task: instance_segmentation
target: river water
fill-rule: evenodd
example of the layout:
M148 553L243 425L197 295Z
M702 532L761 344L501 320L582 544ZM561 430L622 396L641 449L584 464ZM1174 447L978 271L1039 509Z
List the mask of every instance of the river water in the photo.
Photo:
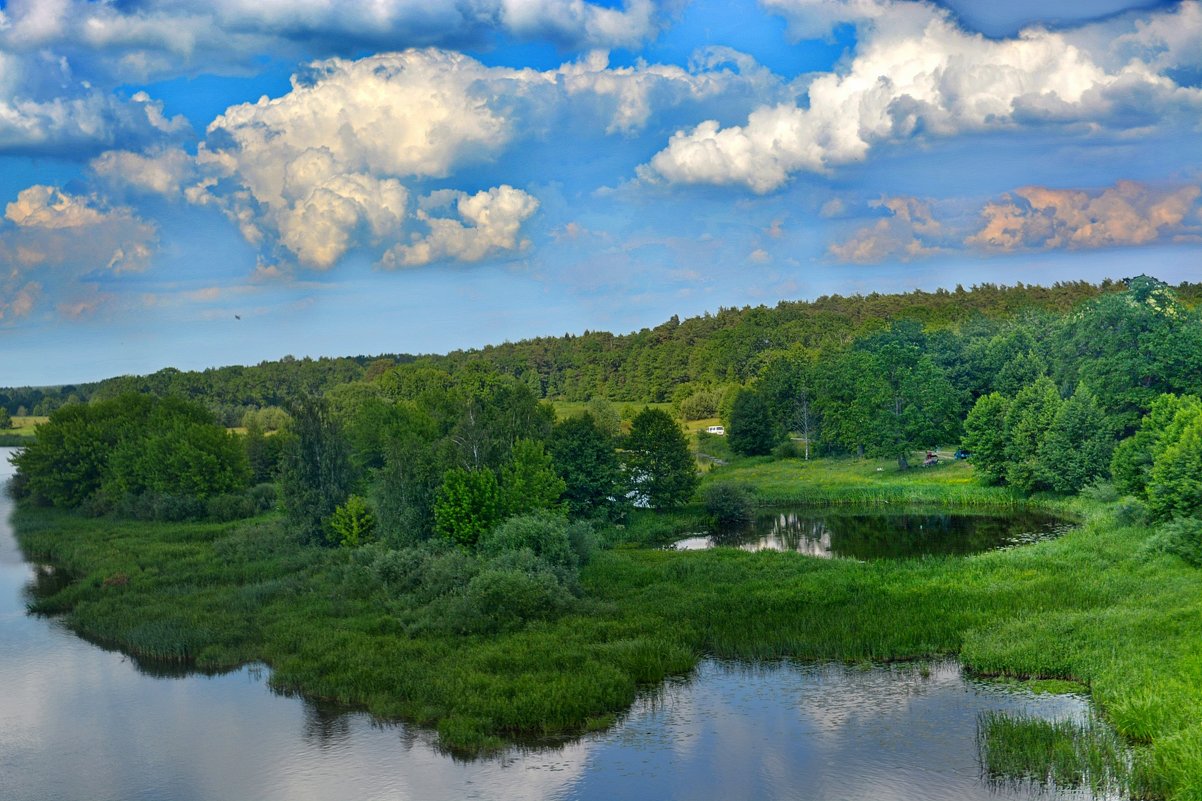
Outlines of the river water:
M716 801L734 799L985 801L1090 798L1070 791L1047 793L1019 786L992 787L982 779L976 749L977 716L984 710L1020 711L1056 718L1083 718L1089 707L1081 697L1029 694L966 678L953 660L924 665L859 667L778 662L754 665L706 660L692 674L643 695L620 723L608 731L547 747L519 749L469 762L441 753L429 732L272 693L264 668L250 667L222 675L153 676L122 655L86 643L55 620L27 615L24 605L38 572L17 549L8 522L11 505L0 499L0 797L8 801L237 801L320 799L422 801L469 799ZM7 449L0 449L0 474L8 474Z
M778 509L758 515L745 525L715 533L698 534L675 542L671 547L676 550L693 550L727 546L752 551L770 550L792 551L823 558L837 557L864 560L920 557L934 555L962 555L1018 545L1058 536L1071 526L1062 520L1036 512L1018 511L1007 514L949 513L945 510L920 513L852 513L845 510Z

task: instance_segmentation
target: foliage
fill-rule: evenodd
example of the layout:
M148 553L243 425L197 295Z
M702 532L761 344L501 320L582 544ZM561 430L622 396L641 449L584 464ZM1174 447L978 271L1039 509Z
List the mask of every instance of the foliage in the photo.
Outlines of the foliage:
M719 528L735 528L749 523L752 517L753 494L749 485L731 482L720 482L706 485L703 495L704 509Z
M497 557L503 553L525 549L551 565L563 568L575 568L577 564L577 555L569 539L567 520L560 515L542 511L510 518L490 531L483 534L478 543L478 551L486 557Z
M502 514L506 517L544 510L556 510L562 507L560 500L566 490L567 484L556 474L552 460L541 441L530 439L521 439L514 443L511 460L502 466L500 476L500 502Z
M347 498L346 502L335 509L328 522L330 529L330 539L342 547L357 548L375 539L376 517L363 497L353 494Z
M1060 396L1055 386L1049 378L1043 376L1033 384L1021 390L1009 404L1005 419L1006 445L1006 480L1009 485L1025 493L1029 493L1040 487L1045 474L1039 460L1040 447L1056 419L1062 403Z
M1071 397L1060 406L1045 437L1038 447L1042 482L1061 493L1076 493L1092 480L1106 474L1114 445L1113 435L1108 429L1108 422L1088 388L1081 384Z
M586 406L588 413L592 415L599 428L612 437L617 437L621 432L621 415L617 408L607 398L597 396L590 399Z
M10 429L13 427L12 420L6 408L0 406L0 431Z
M347 500L354 484L349 448L323 400L310 397L292 407L292 430L284 449L280 472L281 498L293 531L306 542L334 545L338 544L330 535L327 521L337 508Z
M767 398L752 389L742 389L735 397L727 422L727 436L729 445L733 451L745 455L767 455L784 435L773 414L773 409Z
M1004 482L1008 463L1008 441L1006 423L1009 401L999 393L995 392L979 397L965 420L963 446L971 455L973 464L984 483L997 484Z
M1202 414L1195 414L1173 443L1167 445L1155 458L1147 488L1147 501L1149 509L1155 519L1169 519L1175 517L1202 517Z
M1195 396L1178 396L1165 393L1155 400L1134 434L1118 443L1112 456L1111 469L1116 485L1121 491L1143 497L1146 492L1154 462L1163 450L1178 439L1186 425L1202 412L1202 400Z
M555 469L566 485L563 496L573 517L589 517L599 513L608 513L615 508L617 497L624 494L621 489L622 474L612 438L597 426L591 414L586 413L563 420L555 425L549 443Z
M624 455L633 493L649 507L657 509L677 507L689 502L697 486L698 478L695 463L684 434L680 427L670 415L659 409L645 408L633 418L630 433L624 441Z
M1156 536L1160 548L1166 552L1179 556L1192 565L1202 567L1202 519L1195 517L1180 517L1164 523Z
M498 522L502 515L500 490L494 473L490 470L468 470L461 468L454 468L445 474L440 488L435 499L433 509L436 532L447 540L463 546L472 546Z

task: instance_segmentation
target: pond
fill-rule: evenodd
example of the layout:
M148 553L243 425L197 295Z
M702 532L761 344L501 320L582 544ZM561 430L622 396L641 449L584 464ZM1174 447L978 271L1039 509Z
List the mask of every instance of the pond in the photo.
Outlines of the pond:
M1010 781L998 785L982 775L976 742L980 714L996 709L1074 721L1090 714L1087 700L1074 695L1040 695L966 677L954 661L888 666L813 665L780 661L753 665L705 660L693 673L643 693L630 711L610 730L535 748L518 746L487 758L463 761L444 753L428 730L373 719L365 714L271 692L264 667L252 666L218 676L154 671L75 636L57 620L27 615L25 603L39 581L56 581L54 575L25 561L7 524L12 504L4 497L0 502L0 781L5 801L133 801L376 799L427 801L459 799L599 799L800 799L812 801L855 799L1055 800L1093 798L1082 791L1047 791ZM0 476L9 471L6 449L0 449Z
M678 540L669 547L676 550L693 550L727 546L752 551L768 550L793 551L823 558L839 557L863 560L917 557L929 555L962 555L1027 543L1058 536L1072 526L1064 520L1031 511L1017 511L1005 514L949 513L945 511L918 513L859 513L846 510L818 510L810 509L779 509L758 515L745 526L716 533L703 533Z

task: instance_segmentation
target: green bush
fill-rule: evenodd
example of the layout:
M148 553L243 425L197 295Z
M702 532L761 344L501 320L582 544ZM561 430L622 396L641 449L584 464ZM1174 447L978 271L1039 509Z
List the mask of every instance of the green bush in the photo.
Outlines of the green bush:
M482 570L468 584L456 613L452 616L461 630L485 633L494 633L517 628L532 620L550 619L568 608L573 598L552 569L526 549L497 559Z
M527 549L551 565L562 567L573 567L579 562L568 535L568 526L565 517L544 511L511 518L484 535L479 542L479 551L486 557L497 557L504 553Z
M1189 563L1195 566L1202 566L1202 520L1191 517L1176 519L1163 525L1162 529L1166 550L1179 556Z
M342 547L359 547L375 539L376 518L363 496L351 495L344 504L337 507L329 519L328 524L332 540Z
M224 522L250 517L255 514L255 508L254 501L246 494L227 493L211 497L206 503L206 518L213 521Z
M745 485L727 482L708 485L703 493L705 509L719 528L732 528L744 525L750 521L752 516L753 497L751 488Z

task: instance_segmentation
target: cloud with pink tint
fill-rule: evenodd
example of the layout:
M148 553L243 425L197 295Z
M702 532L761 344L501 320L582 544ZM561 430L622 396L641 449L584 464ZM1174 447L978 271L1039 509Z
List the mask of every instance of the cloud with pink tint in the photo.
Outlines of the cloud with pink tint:
M889 214L872 225L859 228L847 240L829 245L828 253L839 261L854 263L877 263L892 258L907 261L932 255L942 250L940 243L946 234L946 227L934 217L929 202L917 198L897 196L880 198L869 205L885 209Z

